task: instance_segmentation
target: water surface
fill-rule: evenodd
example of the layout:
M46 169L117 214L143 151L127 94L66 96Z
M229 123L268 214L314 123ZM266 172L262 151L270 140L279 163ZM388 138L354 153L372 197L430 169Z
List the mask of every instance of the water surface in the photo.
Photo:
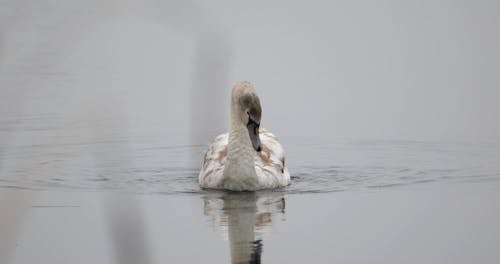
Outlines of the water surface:
M498 86L499 44L497 3L459 3L452 6L446 1L408 3L333 1L289 3L213 1L209 5L196 1L8 1L0 1L0 263L371 263L500 263L500 159ZM255 82L263 105L262 125L277 135L284 146L293 184L278 190L241 193L201 190L196 183L202 157L210 139L227 130L230 84L243 79Z
M3 147L1 156L3 176L0 181L0 186L14 188L57 189L111 190L145 194L160 193L165 194L188 193L200 193L197 180L202 155L207 146L168 145L155 138L133 139L120 139L120 132L107 139L95 140L76 136L39 144L26 143L17 145L11 144ZM469 182L500 181L500 144L496 142L428 142L406 141L345 141L325 144L307 144L286 146L288 164L294 184L279 191L287 193L318 193L365 188L378 188L432 182ZM42 133L52 132L42 127L38 130ZM26 133L24 129L16 134ZM193 161L195 156L200 161ZM44 126L50 125L46 120Z

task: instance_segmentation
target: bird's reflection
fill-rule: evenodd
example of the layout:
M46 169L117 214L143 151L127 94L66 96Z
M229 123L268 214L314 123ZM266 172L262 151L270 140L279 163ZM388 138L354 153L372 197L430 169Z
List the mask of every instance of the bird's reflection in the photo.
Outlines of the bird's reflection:
M220 193L211 193L204 196L204 214L211 217L214 225L229 242L230 246L231 263L261 263L261 256L263 248L263 238L270 231L272 226L277 222L284 220L285 208L285 200L282 193L274 192L222 192Z

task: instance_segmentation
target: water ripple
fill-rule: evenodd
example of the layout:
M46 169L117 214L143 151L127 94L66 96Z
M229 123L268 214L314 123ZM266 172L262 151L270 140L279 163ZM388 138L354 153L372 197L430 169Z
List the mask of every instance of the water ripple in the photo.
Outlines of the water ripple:
M134 147L124 146L122 140L77 143L24 145L8 149L2 149L3 167L1 168L0 187L7 188L33 189L108 190L139 193L184 194L202 193L197 183L198 166L190 164L189 160L203 153L205 146L185 146L139 145ZM333 145L309 146L293 146L288 149L292 184L280 190L287 193L324 193L366 188L389 188L397 186L435 182L465 182L496 181L500 180L499 145L477 146L457 146L416 143L410 144L383 142L364 145L358 142ZM306 154L297 160L300 152Z

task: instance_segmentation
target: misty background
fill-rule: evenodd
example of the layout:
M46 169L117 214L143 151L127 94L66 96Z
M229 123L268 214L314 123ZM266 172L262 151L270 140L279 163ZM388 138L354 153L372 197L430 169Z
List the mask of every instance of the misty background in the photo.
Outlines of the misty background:
M485 141L499 139L500 58L499 3L495 1L254 1L250 3L240 1L4 1L0 1L0 123L17 124L1 131L3 144L13 144L17 141L50 140L44 133L15 133L26 125L38 127L49 123L62 135L81 133L98 137L104 132L84 132L94 127L116 122L126 137L156 137L172 144L205 144L218 133L227 131L229 116L229 94L232 83L245 79L255 83L263 105L263 126L277 134L285 145L298 142L327 141L335 138L417 140L462 140ZM24 121L22 116L37 116L38 120Z
M0 0L0 263L81 263L221 262L249 258L279 263L330 262L421 263L436 262L457 263L497 263L500 258L498 192L500 180L500 103L500 1L279 1L45 0ZM237 195L200 190L197 181L202 156L210 139L228 130L230 93L233 82L245 80L255 83L263 108L262 126L276 134L284 146L293 184L275 192Z

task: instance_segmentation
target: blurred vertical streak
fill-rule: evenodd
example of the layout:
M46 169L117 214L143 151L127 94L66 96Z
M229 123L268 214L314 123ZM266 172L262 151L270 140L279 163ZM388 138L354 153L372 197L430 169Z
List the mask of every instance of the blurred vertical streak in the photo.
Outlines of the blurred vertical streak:
M24 223L25 216L30 203L33 199L31 192L26 192L18 190L2 189L0 192L0 263L9 263L17 242L21 228ZM5 13L0 10L0 115L0 144L0 180L4 176L2 172L5 150L6 149L9 135L9 130L5 127L3 125L4 120L1 119L6 109L3 109L4 104L3 100L11 100L11 98L4 98L6 92L2 86L2 77L4 69L4 60L6 53L5 49L6 43L5 34L4 32L5 28L11 21L1 15ZM3 3L0 3L0 8L4 7Z
M0 263L9 263L9 259L16 244L16 240L26 209L27 200L29 200L26 193L15 190L1 190L0 195ZM1 171L2 173L3 155L6 147L7 133L6 128L0 126L0 181L2 176ZM0 79L3 73L4 40L3 28L0 28ZM0 96L4 91L0 90ZM5 100L1 95L0 99ZM0 108L0 112L1 114L3 109ZM0 105L3 105L1 100ZM1 123L4 120L0 120Z
M132 178L131 174L133 162L130 157L130 151L127 127L123 120L122 114L124 108L120 103L113 100L113 91L109 87L107 92L101 94L104 98L95 101L98 112L92 112L89 108L89 117L97 124L89 126L90 134L90 141L95 143L92 152L99 177L102 181L102 189L109 189L100 196L106 228L114 250L115 262L121 264L152 263L147 232L141 203L135 195L110 192L108 190L127 183ZM109 121L104 125L98 125L98 118L104 117ZM99 143L108 141L107 144ZM109 142L111 138L115 139Z
M7 136L7 131L3 131L6 129L2 127L0 127L0 173L2 168L3 162L3 156L5 145L5 139ZM0 78L1 78L3 71L3 54L4 52L3 47L4 43L3 34L3 30L4 29L0 28ZM4 97L3 96L2 92L4 91L0 90L0 98ZM0 117L0 124L4 121ZM2 110L0 107L0 113L2 113L3 108ZM2 101L0 101L0 106L2 103ZM1 81L0 79L0 83L1 85Z
M206 144L208 140L225 131L226 126L229 119L225 114L229 104L223 100L228 82L230 69L231 51L231 46L229 41L225 35L219 30L215 28L207 28L198 36L196 45L193 84L191 92L191 126L192 144Z
M3 48L4 42L2 28L0 28L0 73L2 72L3 60L3 52L4 54Z
M132 195L104 192L101 196L102 207L104 210L105 222L115 255L116 263L125 264L142 263L146 264L151 263L150 254L148 246L148 239L140 201ZM96 143L92 153L103 185L110 184L122 184L128 181L128 175L132 163L129 157L129 149L127 141L116 140L117 141L108 144ZM126 130L126 126L119 121L118 113L115 113L105 105L98 106L111 119L115 122L108 122L107 126L91 126L92 131L90 136L92 142L106 141L103 135L113 135L118 136ZM115 187L114 186L103 186L102 189L107 189ZM113 105L112 108L117 107L117 105Z
M109 12L121 2L107 1L77 1L69 2L53 0L39 2L31 0L19 1L11 0L0 3L0 14L7 16L0 16L0 67L3 67L4 50L3 27L8 26L11 31L16 26L31 25L25 27L26 33L34 38L22 44L26 47L17 58L16 64L24 63L33 67L43 67L49 71L57 68L74 44L74 39L79 39L79 33L86 31L91 32L100 24L100 20L110 19ZM101 198L110 238L116 257L116 263L151 263L147 235L140 202L132 196L108 194L103 194ZM29 205L34 199L32 192L13 190L0 193L0 264L8 263L9 258L14 248L22 224L26 218ZM120 142L103 146L98 140L107 141L111 140L105 136L116 131L124 131L125 125L119 122L110 122L105 128L96 122L88 127L89 137L95 148L90 151L96 161L96 166L107 176L115 182L127 182L126 175L122 171L128 171L131 163L126 154L117 162L110 166L109 161L115 161L114 157L123 153L123 149L127 149L127 143ZM84 121L86 113L97 121L93 107L103 110L101 115L111 120L119 119L123 109L116 104L111 106L119 111L109 111L109 104L115 103L105 96L101 101L98 95L92 108L88 106L83 110L84 114L77 117L76 123ZM44 44L44 48L49 50L50 56L38 56L45 51L38 46L40 42ZM0 163L2 158L2 153L6 139L2 136L0 140ZM100 87L101 94L111 94L108 87ZM32 24L41 24L40 29L32 29ZM2 100L8 99L0 97L0 109ZM40 63L33 66L32 61ZM76 91L76 95L85 91ZM90 53L89 57L96 56Z
M217 17L212 14L210 10L197 1L193 0L176 0L172 1L154 1L154 7L152 13L155 13L157 18L169 27L184 31L193 37L195 45L192 82L190 100L190 123L191 145L206 144L215 136L226 131L229 118L228 114L229 110L228 103L223 101L230 86L230 70L232 51L231 39L222 25L218 23ZM191 165L199 166L202 154L191 156Z
M191 89L191 138L193 144L203 144L216 134L223 131L228 118L225 114L226 103L221 102L221 98L225 98L231 58L230 54L231 44L223 29L215 24L215 18L196 1L151 1L156 4L150 9L164 19L166 26L186 32L196 41L195 47L194 72ZM67 36L83 30L92 31L92 25L99 25L97 21L106 19L121 2L112 0L101 2L94 1L88 2L79 1L68 4L56 1L38 2L27 0L22 2L10 1L0 3L0 14L11 13L15 15L0 18L0 75L4 65L5 48L3 26L13 27L13 24L29 25L40 20L47 31L26 32L33 33L34 38L27 44L32 44L41 39L53 46L55 51L47 62L46 57L41 57L46 68L54 68L73 44L73 40ZM109 233L116 255L116 263L151 263L151 258L144 218L140 201L133 196L107 194L101 196ZM3 193L0 199L0 263L6 263L17 236L17 231L25 216L25 211L33 197L17 190ZM132 162L126 158L111 168L105 163L115 153L123 153L124 143L104 147L96 142L96 148L91 151L96 161L96 165L113 181L126 182L126 173L114 173L117 167L122 171L128 171ZM20 58L29 58L36 56L40 51L39 47L27 47ZM126 126L117 122L105 128L114 131L122 131ZM6 142L6 137L2 136L0 140L0 169ZM99 130L99 125L89 127L91 134L103 135L110 131ZM123 111L119 110L107 117L116 120ZM103 105L96 107L105 109L108 101L96 100ZM86 14L95 13L90 24ZM72 8L80 9L84 11L76 15ZM199 163L201 157L192 157L194 162ZM25 12L10 12L9 7L14 11L20 10ZM144 6L145 2L136 2ZM109 157L102 153L110 153ZM63 25L59 21L66 21Z
M0 263L4 264L9 263L10 258L16 246L21 228L24 223L27 211L31 202L34 198L31 192L18 190L1 190L0 195Z
M115 251L116 263L125 264L131 264L142 263L147 264L152 262L149 249L149 242L143 217L141 204L136 197L130 195L110 194L103 194L103 206L106 211L105 213L109 232L113 245Z

